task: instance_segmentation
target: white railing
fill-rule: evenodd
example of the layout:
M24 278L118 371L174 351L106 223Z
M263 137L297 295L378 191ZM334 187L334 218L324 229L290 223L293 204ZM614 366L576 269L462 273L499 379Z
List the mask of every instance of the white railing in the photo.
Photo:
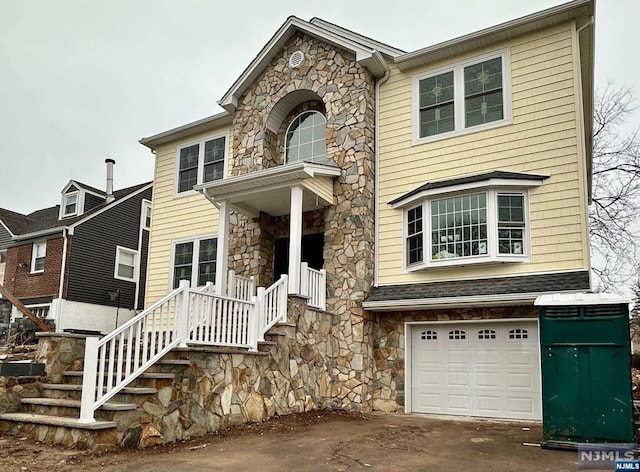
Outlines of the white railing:
M181 312L187 305L186 295L188 291L188 282L182 281L180 287L103 338L86 337L81 406L79 422L90 423L95 421L94 414L95 410L124 388L180 342L180 338L185 339L184 330L176 320L185 316Z
M255 277L244 277L236 275L234 270L229 270L228 272L227 295L232 298L249 301L256 295L256 290Z
M273 326L279 322L287 322L288 284L288 276L284 273L280 279L267 289L259 288L257 299L258 309L261 313L260 320L260 340L264 340L264 334Z
M324 269L318 270L308 267L308 263L304 262L301 265L300 293L303 295L308 297L308 305L312 307L324 310L326 309L326 272Z
M189 290L189 326L188 343L210 345L244 347L253 350L257 350L257 323L258 315L255 302L236 299L198 291Z

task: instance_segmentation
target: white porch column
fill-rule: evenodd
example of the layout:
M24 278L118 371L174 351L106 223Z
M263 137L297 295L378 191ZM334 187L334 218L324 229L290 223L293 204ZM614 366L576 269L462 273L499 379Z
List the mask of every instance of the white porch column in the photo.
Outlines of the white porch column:
M225 295L227 291L227 273L228 269L229 237L229 217L228 204L226 200L224 200L219 202L218 232L217 243L215 290L218 295Z
M298 294L300 287L301 253L302 229L303 197L303 189L300 185L291 187L290 222L289 264L288 271L288 292L291 294Z

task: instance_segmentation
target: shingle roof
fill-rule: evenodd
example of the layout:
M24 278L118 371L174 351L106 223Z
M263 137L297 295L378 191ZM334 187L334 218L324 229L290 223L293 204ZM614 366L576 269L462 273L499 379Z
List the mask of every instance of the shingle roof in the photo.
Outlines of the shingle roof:
M79 186L83 188L99 195L105 196L106 195L105 191L88 185L83 183L76 180L73 181Z
M566 291L590 291L589 271L573 271L568 272L509 277L494 278L414 284L390 285L374 287L366 302L398 300L413 300L491 295L527 293L552 293Z
M0 217L15 235L23 235L42 231L72 224L77 222L113 203L104 203L97 206L77 217L67 218L63 220L59 220L60 206L58 205L43 209L37 210L27 215L23 215L4 209L0 209ZM152 182L147 182L137 185L114 191L114 203L150 184ZM5 220L5 216L10 217L12 222L14 222L13 229ZM86 189L93 191L91 187L78 183Z
M498 170L485 173L425 183L421 186L389 202L390 206L398 202L427 190L449 187L453 186L479 182L495 179L524 180L543 180L549 178L549 176L503 171Z
M25 215L2 208L0 208L0 219L14 235L22 232L30 223L29 218Z

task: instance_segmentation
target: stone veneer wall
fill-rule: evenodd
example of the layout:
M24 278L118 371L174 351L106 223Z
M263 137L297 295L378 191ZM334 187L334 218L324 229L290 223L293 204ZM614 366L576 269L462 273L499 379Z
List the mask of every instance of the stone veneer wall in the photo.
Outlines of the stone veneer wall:
M513 307L479 308L392 312L375 314L373 352L375 363L375 369L373 389L373 409L389 412L404 411L405 399L405 322L418 321L447 321L500 319L515 318L537 318L538 312L534 306L514 306Z
M234 116L232 138L231 175L241 175L282 164L282 136L277 136L266 128L266 121L278 103L290 93L300 90L311 91L321 103L309 103L310 108L325 109L327 122L326 136L327 160L342 169L342 174L334 180L334 205L325 209L324 220L325 245L324 257L328 280L327 310L335 316L333 332L340 350L332 368L334 379L332 394L345 409L368 410L372 408L373 356L372 343L373 327L362 307L362 302L368 294L373 282L374 202L374 81L370 73L348 53L301 33L293 37L238 101ZM259 285L268 285L272 279L273 252L272 223L268 218L250 220L244 216L233 214L230 224L230 267L245 275L257 275ZM288 63L289 56L299 49L306 58L300 67L292 69ZM293 110L287 110L290 116L306 108L304 102ZM286 130L287 123L283 122L279 134Z

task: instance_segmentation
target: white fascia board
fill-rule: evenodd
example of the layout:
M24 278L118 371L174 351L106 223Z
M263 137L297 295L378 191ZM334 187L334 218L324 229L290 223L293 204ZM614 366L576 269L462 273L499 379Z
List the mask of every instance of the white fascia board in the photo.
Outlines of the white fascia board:
M8 232L12 239L15 237L14 233L10 230L6 224L5 225L1 218L0 221L0 223L2 226Z
M22 234L13 237L12 240L15 240L17 242L41 237L60 232L70 227L66 226L59 226L55 227L30 233Z
M486 307L510 305L534 305L535 300L546 293L537 293L523 293L469 296L459 297L447 297L416 299L389 300L381 301L367 301L363 302L363 308L370 311L405 311L437 309L465 307Z
M232 121L232 115L226 111L222 112L166 131L139 140L139 143L153 150L159 145L172 141L186 137L221 126L230 124Z
M231 112L236 106L237 95L243 93L247 85L253 81L270 62L275 54L282 49L288 40L298 31L305 33L333 45L350 51L354 53L358 62L367 60L374 54L375 49L364 46L357 41L335 33L332 31L300 19L292 15L279 29L225 94L218 103L222 107ZM374 65L373 75L381 74Z
M578 9L588 6L592 15L594 10L594 0L574 0L574 1L560 5L525 16L443 42L395 57L394 61L401 71L422 64L430 63L429 55L437 59L442 59L438 54L446 54L448 48L454 51L459 47L467 45L476 48L483 45L481 41L495 36L502 40L508 39L509 31L514 37L564 21L568 21L578 16Z
M436 195L441 195L483 188L525 188L539 186L543 185L541 180L515 179L507 179L493 178L491 179L469 183L431 189L428 189L396 202L390 206L394 209L401 208L428 197Z
M113 208L121 203L130 199L153 186L153 183L150 183L132 193L107 205L103 208L83 218L68 226L68 229L72 232L76 227L89 220Z
M232 195L244 193L248 194L263 191L267 188L289 186L307 178L312 178L316 176L339 176L342 170L333 166L302 162L294 164L274 167L229 178L205 183L194 186L194 190L202 192L206 190L209 196L216 199L222 194L227 198Z
M534 304L537 306L565 306L588 305L599 305L626 304L630 303L630 300L615 294L605 293L583 293L563 293L545 294L537 297Z

